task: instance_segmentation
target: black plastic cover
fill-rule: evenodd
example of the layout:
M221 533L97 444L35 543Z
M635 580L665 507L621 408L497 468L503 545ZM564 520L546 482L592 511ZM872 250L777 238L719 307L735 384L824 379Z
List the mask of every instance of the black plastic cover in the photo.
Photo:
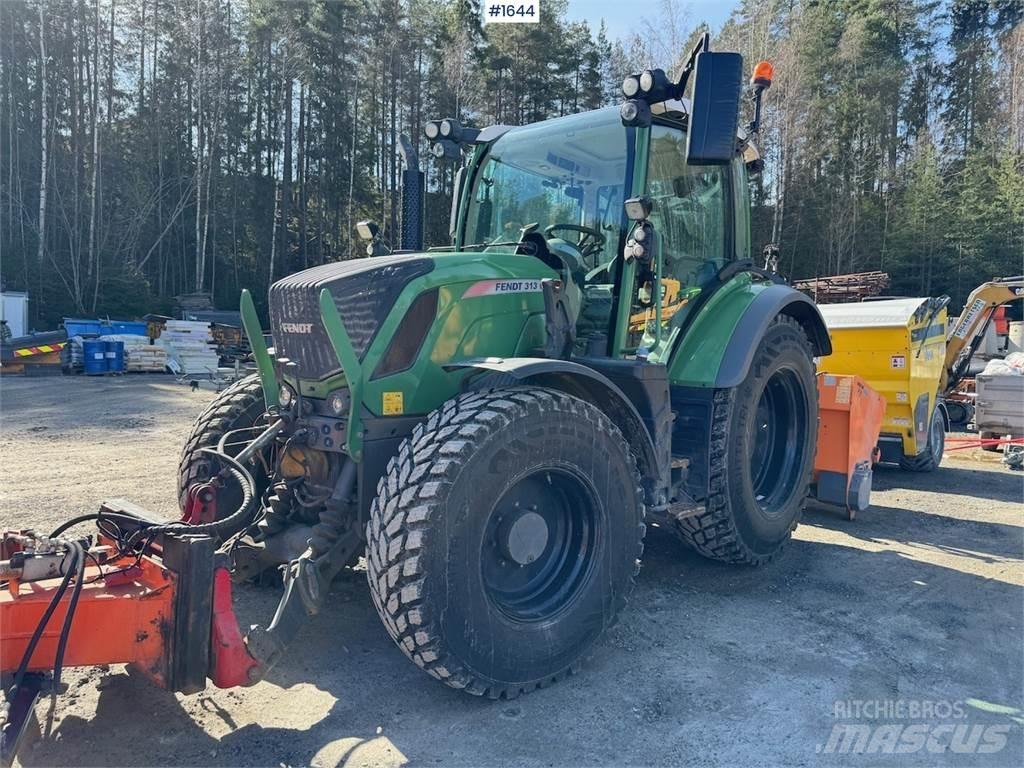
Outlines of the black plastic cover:
M433 261L419 254L354 259L311 268L282 279L271 286L269 294L270 319L277 357L295 361L300 378L319 380L340 371L340 365L320 318L319 296L322 289L327 288L332 296L358 357L362 359L386 316L407 283L433 270Z
M437 313L439 290L435 288L419 295L413 302L402 319L372 377L374 379L389 375L408 369L415 361L426 337L432 326Z

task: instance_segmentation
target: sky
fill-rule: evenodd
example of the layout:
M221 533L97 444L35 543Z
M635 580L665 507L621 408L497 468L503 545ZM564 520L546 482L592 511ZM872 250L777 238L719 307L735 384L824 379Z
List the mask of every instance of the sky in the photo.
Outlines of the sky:
M662 9L661 0L569 0L568 18L572 20L587 20L595 32L602 17L606 21L611 37L626 38L630 33L645 28L637 20L646 17L653 20L660 16ZM702 21L707 21L713 30L718 29L727 18L734 7L738 4L736 0L683 0L682 5L687 26L693 26Z

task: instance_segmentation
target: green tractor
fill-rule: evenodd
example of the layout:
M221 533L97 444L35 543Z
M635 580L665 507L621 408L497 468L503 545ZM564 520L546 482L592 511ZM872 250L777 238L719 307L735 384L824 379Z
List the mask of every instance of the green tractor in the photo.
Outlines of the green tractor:
M739 129L743 64L739 54L708 51L706 38L694 49L678 82L656 69L625 79L623 105L519 127L465 128L448 119L427 126L435 155L464 157L451 216L451 247L390 253L315 267L275 282L268 296L274 349L267 350L251 297L242 293L243 316L260 372L223 392L198 419L181 461L180 498L190 521L218 519L237 505L242 491L221 479L213 445L248 467L260 498L259 512L222 545L238 580L283 565L285 590L273 622L247 638L248 652L268 667L278 658L304 618L318 612L334 574L364 558L371 597L389 634L411 661L450 686L490 697L510 697L545 685L569 673L623 609L638 573L647 524L668 528L703 556L734 563L761 565L780 552L798 522L811 479L818 423L814 357L830 354L829 336L814 303L750 261L748 175L761 164L753 141L768 73L755 71L753 122ZM692 100L681 99L692 73ZM414 206L406 229L416 230Z

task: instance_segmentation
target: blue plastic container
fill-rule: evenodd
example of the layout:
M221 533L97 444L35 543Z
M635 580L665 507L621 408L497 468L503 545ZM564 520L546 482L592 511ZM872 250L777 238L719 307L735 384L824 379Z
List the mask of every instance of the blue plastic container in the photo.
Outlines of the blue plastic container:
M83 348L84 370L85 374L90 375L105 375L108 371L108 367L106 355L106 342L91 340L83 340Z
M146 322L136 321L119 321L64 318L64 327L69 337L80 336L84 337L102 335L133 335L148 336L148 326Z
M148 336L148 326L146 322L130 321L109 321L109 330L104 329L103 333L113 335L131 335Z
M98 320L64 318L64 326L68 337L79 336L94 336L99 335L103 332L101 322Z
M122 373L125 369L124 343L119 341L108 341L104 343L104 351L107 367L107 371L111 373Z

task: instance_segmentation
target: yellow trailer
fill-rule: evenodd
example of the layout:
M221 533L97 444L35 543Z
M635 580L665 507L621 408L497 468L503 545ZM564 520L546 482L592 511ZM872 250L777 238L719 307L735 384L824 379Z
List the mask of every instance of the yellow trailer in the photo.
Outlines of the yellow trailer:
M916 471L933 471L941 462L948 419L940 394L940 382L945 372L946 326L948 297L880 300L846 304L823 305L819 307L830 333L833 353L819 361L818 372L858 375L885 398L887 405L879 440L882 461L896 463L905 469Z

